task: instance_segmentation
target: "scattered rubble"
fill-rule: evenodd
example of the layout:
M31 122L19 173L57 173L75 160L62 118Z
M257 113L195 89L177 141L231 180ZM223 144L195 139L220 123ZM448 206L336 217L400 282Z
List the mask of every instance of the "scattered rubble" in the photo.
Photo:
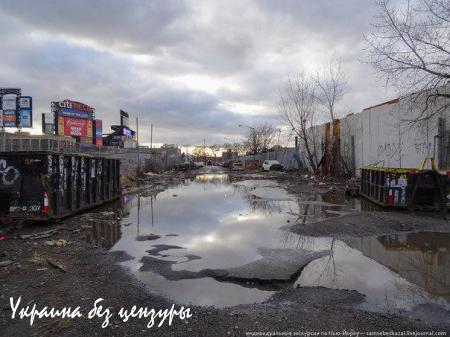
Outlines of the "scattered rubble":
M65 273L69 270L68 269L67 266L66 266L57 260L48 257L46 260L51 266L60 270Z
M405 211L391 212L372 212L357 211L349 213L344 213L338 216L307 224L298 224L285 227L288 230L298 234L310 236L331 236L335 237L344 236L369 236L394 233L401 231L412 231L431 230L435 231L444 230L448 230L450 222L448 215L434 216L429 213L413 213Z
M68 243L68 241L64 239L60 239L56 240L53 240L47 241L46 240L44 244L48 246L54 246L59 247L66 246Z
M24 234L17 236L21 239L25 239L24 240L28 239L33 240L50 237L59 232L62 228L63 227L59 227L57 228L51 229L46 231L25 235Z
M0 261L0 267L5 267L13 263L13 261L9 260L2 260L4 261Z
M111 307L126 307L145 302L159 308L170 307L172 301L148 292L137 280L113 263L135 258L123 252L113 252L109 253L86 242L85 236L99 223L112 222L119 224L117 211L104 213L93 212L65 220L65 226L34 234L12 235L1 243L8 255L0 253L4 260L0 262L0 266L16 265L19 260L22 268L5 268L2 272L2 293L44 303L48 300L47 288L51 286L55 305L82 305L89 308L93 299L100 296L106 299ZM266 302L220 309L190 305L194 316L187 323L167 325L153 331L159 336L210 335L210 331L228 331L232 335L241 335L245 331L272 331L275 327L280 331L304 330L345 329L350 327L356 331L380 331L384 329L422 331L439 325L441 320L430 321L425 313L429 307L421 307L406 317L390 313L384 314L363 311L357 306L364 300L364 296L354 291L329 289L320 287L279 287L279 291ZM449 218L445 213L434 216L401 212L342 212L334 210L326 210L333 218L314 223L293 225L288 229L296 233L315 236L359 236L421 229L448 230ZM279 260L291 253L271 250L261 252L261 259L241 266L224 270L205 269L198 272L172 270L173 265L184 263L159 259L154 256L165 257L163 250L183 248L175 245L153 245L147 253L155 255L143 258L141 270L150 270L158 273L169 280L180 280L190 278L212 277L220 281L233 282L230 276L238 276L236 283L245 287L259 279L270 281L270 267L276 273L288 277L294 267L302 269L302 265L310 260L318 257L306 254L297 260L298 264ZM251 174L232 173L234 181L265 178L280 182L293 194L315 194L328 195L345 193L346 183L291 174ZM81 335L87 331L93 335L138 335L146 333L145 325L134 324L122 325L115 331L100 328L95 320L81 320L72 322L70 334ZM135 180L136 191L142 190L142 195L152 195L170 185L192 178L188 173L172 173L168 174L150 174ZM8 322L0 328L5 335L30 335L30 326L19 321L11 323L4 318L11 314L4 309L0 321ZM437 318L449 313L439 308L430 310ZM55 249L58 245L47 245L46 242L58 242L67 241L64 249ZM42 327L33 327L33 333L46 332L46 321ZM186 262L201 258L192 254L185 254ZM47 239L59 232L61 239ZM291 256L294 262L297 258L294 252ZM29 241L11 240L15 237ZM59 331L55 334L63 335L63 330ZM149 240L145 234L143 240ZM255 281L246 278L255 277ZM273 289L265 286L264 290ZM326 255L326 251L319 253Z

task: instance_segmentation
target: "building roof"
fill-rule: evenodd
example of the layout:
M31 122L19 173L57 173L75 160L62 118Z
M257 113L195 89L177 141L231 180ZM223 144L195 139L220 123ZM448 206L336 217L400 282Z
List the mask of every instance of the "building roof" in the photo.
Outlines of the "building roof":
M362 111L365 111L373 108L378 107L385 105L394 104L399 102L400 98L395 98L397 99L393 99L376 105L363 109Z

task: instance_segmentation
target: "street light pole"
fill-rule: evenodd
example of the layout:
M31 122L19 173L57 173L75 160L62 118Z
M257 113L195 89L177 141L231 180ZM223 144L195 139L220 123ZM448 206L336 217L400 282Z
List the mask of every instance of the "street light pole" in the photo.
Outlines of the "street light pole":
M207 140L203 139L203 153L204 161L204 165L207 166L206 157L206 146L205 141Z

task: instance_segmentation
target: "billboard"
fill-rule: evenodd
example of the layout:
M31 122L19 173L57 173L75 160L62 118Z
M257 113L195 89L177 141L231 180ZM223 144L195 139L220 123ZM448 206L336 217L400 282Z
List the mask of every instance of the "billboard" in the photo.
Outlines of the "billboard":
M18 111L18 127L28 128L32 128L32 97L28 96L22 96L17 99Z
M50 113L42 113L42 132L45 134L54 134L54 129L55 131L54 125L54 121Z
M123 128L122 132L123 136L126 136L128 138L132 138L134 135L134 131L131 130L127 128Z
M18 96L16 93L20 94L21 90L19 89L0 89L0 99L1 103L0 114L0 126L7 127L32 128L32 98L29 96Z
M59 102L54 102L57 103L57 107L61 109L65 109L77 111L81 111L90 113L94 113L95 109L83 103L72 101L67 99Z
M86 142L90 140L92 145L93 139L93 128L94 108L82 103L65 99L67 100L56 102L52 102L52 111L55 117L56 129L57 134L61 135L77 137L78 141Z
M93 118L93 114L89 112L87 112L76 110L64 108L63 108L56 110L58 111L58 115L61 116L74 118L87 119L91 119Z
M18 105L20 109L32 109L32 97L28 96L20 96L18 99Z
M102 120L95 120L95 137L98 138L102 138L103 133L102 132Z
M2 117L3 123L3 127L16 127L17 125L17 95L13 94L7 94L2 97L2 111L3 119Z
M57 102L52 102L52 111L58 116L85 119L93 119L94 115L95 109L83 103L78 102L69 100L64 100Z
M18 127L21 128L32 128L32 110L30 109L20 109L19 114Z
M80 139L88 138L92 139L93 133L93 128L92 121L84 119L68 117L58 116L58 134L67 136L80 137Z

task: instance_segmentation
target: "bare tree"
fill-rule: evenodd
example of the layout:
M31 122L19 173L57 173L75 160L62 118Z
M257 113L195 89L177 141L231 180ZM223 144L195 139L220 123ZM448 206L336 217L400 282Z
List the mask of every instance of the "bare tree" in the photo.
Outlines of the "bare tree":
M231 151L237 153L239 155L241 155L245 153L245 148L244 144L239 142L234 142L236 143L231 144Z
M210 145L209 148L211 152L215 159L217 158L217 153L221 150L222 146L218 144L212 144L214 145Z
M332 59L321 71L316 73L317 89L317 93L316 93L319 104L323 107L325 113L328 117L330 121L334 121L335 119L340 117L341 114L337 113L336 109L336 105L343 97L348 90L347 80L343 71L341 61L334 59Z
M341 154L339 130L335 129L339 126L335 120L343 115L336 110L336 105L343 97L348 90L348 85L346 77L343 71L341 61L333 58L322 70L316 73L317 91L317 99L322 111L331 124L329 138L325 137L323 156L320 165L323 165L323 172L326 174L341 175L343 170L342 166L343 162Z
M248 129L245 136L246 138L244 144L248 152L251 152L252 154L256 154L262 151L266 151L269 149L273 142L276 132L275 128L271 125L266 123L265 124L261 124L254 127L247 127Z
M196 145L192 152L192 154L195 158L196 161L200 161L205 155L205 149L203 145Z
M450 92L442 87L450 80L450 2L446 0L411 0L391 2L387 0L377 1L378 14L375 18L372 32L366 36L368 47L368 62L372 64L379 74L386 80L386 84L390 84L398 88L402 94L409 92L416 92L411 97L414 102L419 100L425 103L424 107L414 121L418 122L430 118L446 109L450 106Z
M319 169L319 163L317 153L315 131L313 127L316 120L317 104L317 98L316 94L317 86L317 82L311 79L307 78L304 74L300 74L297 78L293 79L289 78L284 88L280 94L279 113L282 118L298 136L305 151L306 158L312 171L317 174Z

